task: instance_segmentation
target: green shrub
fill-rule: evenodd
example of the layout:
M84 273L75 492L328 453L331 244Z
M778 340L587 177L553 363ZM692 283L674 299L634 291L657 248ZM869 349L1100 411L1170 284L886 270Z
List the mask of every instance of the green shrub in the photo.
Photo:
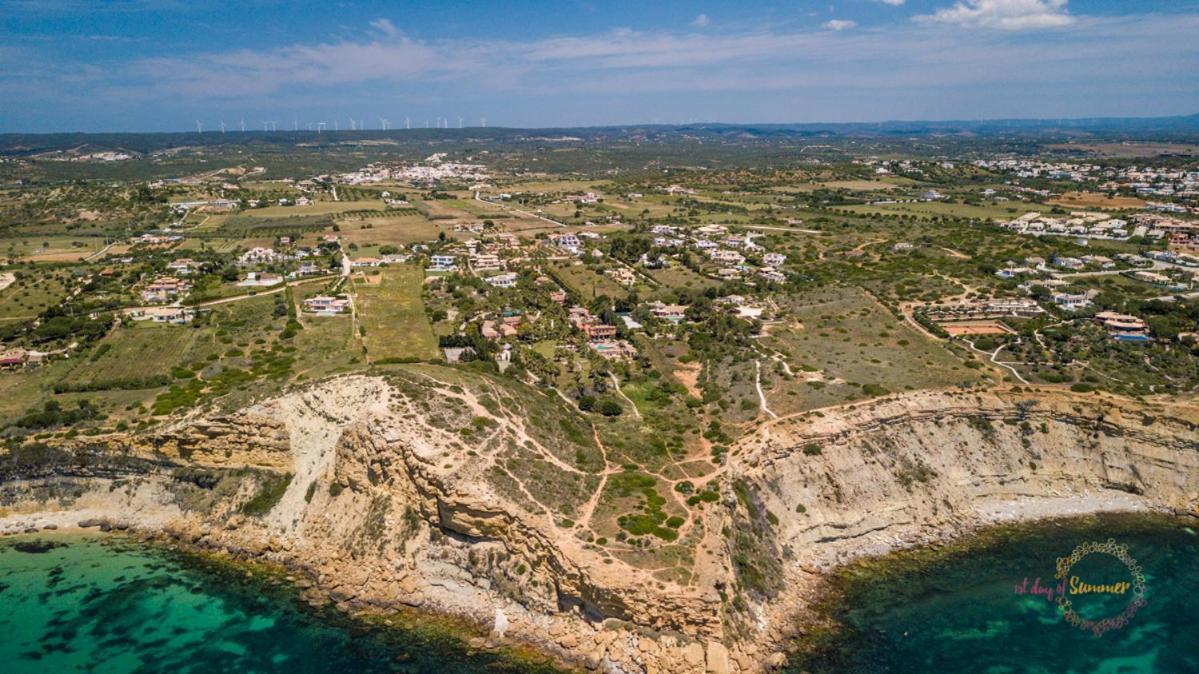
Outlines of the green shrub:
M293 478L293 474L287 474L266 476L261 480L258 493L249 501L243 505L241 509L243 513L253 516L261 516L267 514L279 501L286 491Z

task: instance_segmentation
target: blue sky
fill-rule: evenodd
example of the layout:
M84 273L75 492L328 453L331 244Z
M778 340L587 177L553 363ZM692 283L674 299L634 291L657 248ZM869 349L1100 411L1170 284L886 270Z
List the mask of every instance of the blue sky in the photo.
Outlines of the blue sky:
M351 117L377 129L381 116L400 128L407 116L415 128L442 116L451 123L533 127L640 123L857 121L1107 116L1148 116L1199 113L1199 0L839 0L832 2L617 0L379 2L248 0L0 0L0 131L143 131L193 129L197 119L213 130L223 120L228 128L262 128L262 120L276 120L281 128L321 121L347 128Z

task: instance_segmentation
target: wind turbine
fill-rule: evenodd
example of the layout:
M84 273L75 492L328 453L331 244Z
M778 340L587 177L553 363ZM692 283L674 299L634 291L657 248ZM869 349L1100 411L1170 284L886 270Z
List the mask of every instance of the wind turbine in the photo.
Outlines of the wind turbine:
M318 135L320 134L323 129L327 127L327 122L322 121L317 123L317 131Z
M197 127L197 132L198 134L202 134L203 128L203 123L197 119L196 123Z
M240 121L240 128L242 133L246 132L245 131L245 121L243 117Z
M408 116L405 116L405 126L406 130L410 130L411 128L410 124L410 120Z
M294 118L293 119L293 131L298 131L298 119Z
M463 119L460 115L458 118L458 128L461 129L463 128Z
M269 130L267 126L271 123L263 119L262 123L263 127L263 131L266 132Z
M335 132L339 131L339 120L335 117L334 124L334 128Z
M225 125L222 119L219 124L221 133L223 136L225 133Z
M485 128L487 124L486 123L486 117L482 117L480 118L481 126Z
M385 131L388 130L389 122L386 118L379 118L380 124L381 129Z

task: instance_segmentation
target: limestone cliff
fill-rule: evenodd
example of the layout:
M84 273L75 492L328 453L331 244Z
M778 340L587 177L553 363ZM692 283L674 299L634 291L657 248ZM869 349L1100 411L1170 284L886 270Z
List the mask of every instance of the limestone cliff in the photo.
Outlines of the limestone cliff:
M597 669L614 672L760 671L783 661L779 649L804 608L821 571L856 556L950 536L993 521L1099 509L1147 507L1193 510L1199 498L1199 413L1189 404L1139 402L1059 392L919 392L766 422L731 450L728 463L710 478L720 496L711 507L694 510L690 533L671 549L691 550L689 574L669 581L629 556L615 556L583 532L609 482L620 474L584 436L566 445L543 417L566 413L554 396L504 388L496 381L466 378L452 369L423 367L399 377L344 377L308 386L230 416L184 420L147 436L91 439L74 450L129 457L122 471L96 474L58 463L57 473L11 474L0 496L10 513L3 523L46 521L48 510L113 517L147 529L163 529L191 543L282 562L308 574L318 590L348 609L408 605L465 616L493 629L493 638L518 637ZM46 484L73 485L71 498Z

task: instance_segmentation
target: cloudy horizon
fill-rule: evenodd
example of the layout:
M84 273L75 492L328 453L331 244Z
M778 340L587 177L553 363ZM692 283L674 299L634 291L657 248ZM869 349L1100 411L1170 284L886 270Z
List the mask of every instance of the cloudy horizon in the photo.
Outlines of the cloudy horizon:
M621 0L601 5L576 2L550 8L525 0L498 7L458 1L398 10L391 3L347 2L333 6L260 0L237 4L167 0L126 0L99 5L78 0L0 0L0 132L185 130L202 123L259 129L269 120L284 128L323 121L344 129L354 124L422 127L442 117L450 124L537 127L699 122L778 123L1161 116L1199 113L1199 8L1151 0L1134 4L1103 0L852 0L839 3L664 3L650 7Z

